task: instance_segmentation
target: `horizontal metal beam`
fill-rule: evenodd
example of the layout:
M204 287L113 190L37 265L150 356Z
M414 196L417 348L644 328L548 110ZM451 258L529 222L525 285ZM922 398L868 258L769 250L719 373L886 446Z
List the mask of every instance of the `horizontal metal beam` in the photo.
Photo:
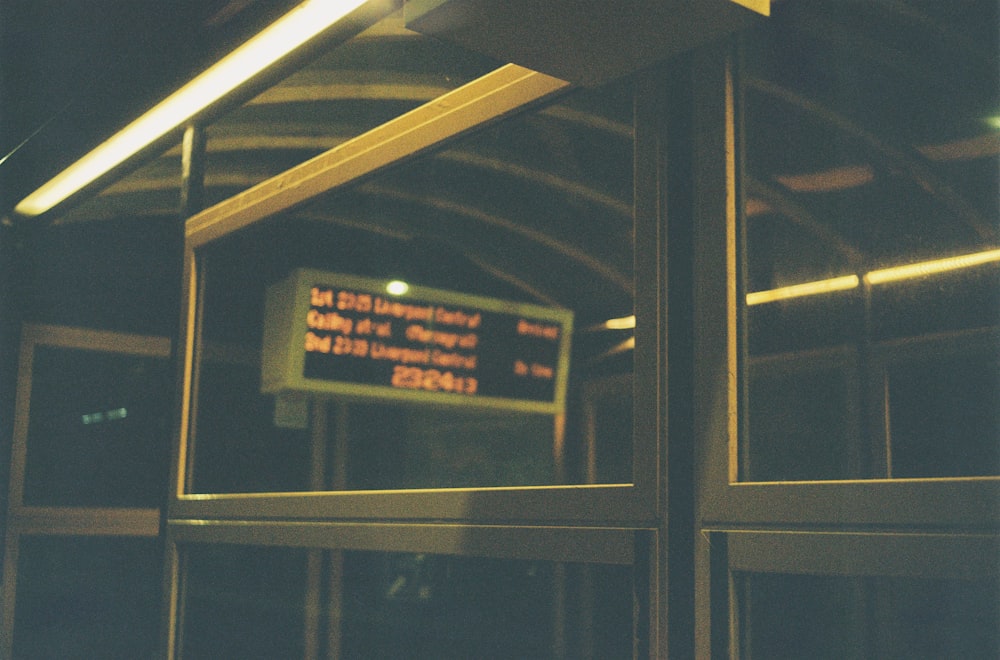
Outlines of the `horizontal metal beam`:
M9 513L8 527L11 531L21 535L30 534L105 536L124 536L155 537L159 535L160 519L160 509L148 508L94 508L72 507L17 507Z
M569 83L516 65L506 65L488 74L289 170L194 216L188 221L186 229L189 245L195 248L216 238L291 208L330 190L347 184L447 141L569 87Z
M575 527L517 527L482 525L335 522L305 522L170 520L168 524L168 539L175 543L232 543L253 545L382 552L411 552L497 558L612 564L631 564L634 559L635 530L619 528Z

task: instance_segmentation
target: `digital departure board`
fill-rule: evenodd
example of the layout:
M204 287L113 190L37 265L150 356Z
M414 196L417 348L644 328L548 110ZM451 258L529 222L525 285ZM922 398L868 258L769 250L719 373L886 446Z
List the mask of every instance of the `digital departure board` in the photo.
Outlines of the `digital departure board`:
M513 409L547 413L562 412L564 405L573 317L570 311L410 285L405 293L392 294L386 288L390 282L301 268L266 291L262 384L264 393L299 392L318 393L355 399L384 399L430 404Z

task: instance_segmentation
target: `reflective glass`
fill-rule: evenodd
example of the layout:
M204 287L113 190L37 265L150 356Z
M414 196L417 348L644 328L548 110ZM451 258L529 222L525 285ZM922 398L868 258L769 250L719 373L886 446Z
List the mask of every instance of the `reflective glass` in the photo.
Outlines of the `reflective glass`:
M188 547L184 552L184 565L180 657L194 659L253 658L304 658L306 590L306 550L218 545Z
M20 540L13 645L13 657L18 659L55 658L88 660L95 658L147 658L155 656L160 628L161 544L154 539L90 537L23 536Z
M394 657L425 658L477 658L632 657L632 567L622 566L562 564L552 562L448 557L437 555L347 553L344 559L344 593L346 605L342 631L342 658Z
M595 90L577 90L551 104L502 121L423 156L197 249L203 287L191 481L195 493L366 489L528 486L597 482L631 482L632 185L632 83L626 79ZM411 293L389 293L382 288L393 280L409 284Z
M950 3L864 4L809 1L777 4L766 26L745 38L740 76L745 164L742 231L747 404L740 469L741 479L755 481L999 475L1000 467L1000 208L997 204L1000 145L1000 79L996 2L975 0Z
M482 57L406 29L402 8L352 38L320 53L303 68L211 123L206 130L206 201L209 206L336 146L499 67L504 63Z
M34 355L24 483L24 504L31 506L76 506L157 507L161 503L166 479L167 453L172 396L171 369L167 359L36 345Z
M917 578L864 578L782 574L748 574L738 579L741 590L741 656L756 658L828 658L832 659L875 658L896 659L979 658L996 657L1000 651L999 600L1000 586L995 578L976 581Z
M632 568L628 566L567 564L543 561L492 559L404 553L338 552L223 545L193 545L183 548L186 568L183 632L183 658L268 658L309 657L442 659L477 658L632 657L633 602Z

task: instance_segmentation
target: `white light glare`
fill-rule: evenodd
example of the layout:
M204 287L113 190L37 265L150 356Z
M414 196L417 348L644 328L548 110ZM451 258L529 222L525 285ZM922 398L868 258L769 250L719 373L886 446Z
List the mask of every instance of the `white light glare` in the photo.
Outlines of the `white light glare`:
M393 280L386 284L386 292L392 295L398 296L406 294L409 290L409 286L406 282L398 280Z
M264 69L291 52L363 4L367 0L307 0L221 60L107 140L24 199L14 208L17 213L28 216L38 215L48 210L156 140L189 120L199 112L236 88Z

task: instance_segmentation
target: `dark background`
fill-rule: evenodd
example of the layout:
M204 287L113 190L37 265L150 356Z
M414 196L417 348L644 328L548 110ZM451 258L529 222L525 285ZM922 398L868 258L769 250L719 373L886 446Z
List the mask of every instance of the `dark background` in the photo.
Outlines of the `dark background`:
M0 216L8 214L15 204L40 185L296 4L296 0L0 0L0 160Z

